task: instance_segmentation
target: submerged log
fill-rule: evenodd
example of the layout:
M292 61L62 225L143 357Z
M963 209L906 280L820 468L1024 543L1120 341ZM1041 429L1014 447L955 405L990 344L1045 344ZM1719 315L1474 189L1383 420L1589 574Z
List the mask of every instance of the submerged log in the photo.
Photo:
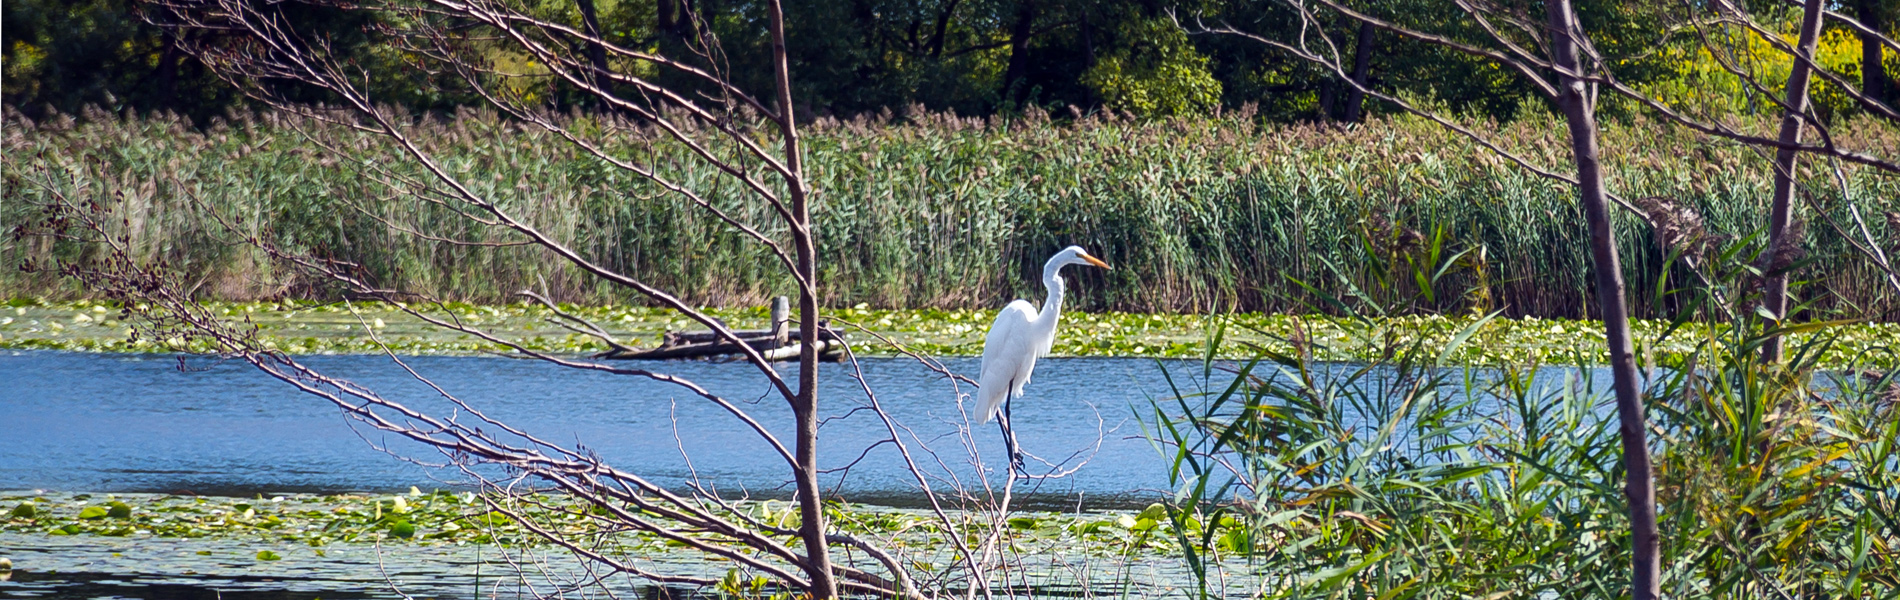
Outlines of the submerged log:
M712 331L666 332L659 347L646 350L615 349L597 354L595 358L614 359L674 359L734 356L743 354L742 346ZM777 297L771 309L773 327L768 329L740 330L733 331L743 344L757 351L768 361L794 360L799 356L802 333L790 326L788 298ZM842 357L843 335L830 327L826 321L820 321L817 345L822 360L836 361Z
M742 355L741 345L729 341L679 342L669 340L665 344L653 349L632 351L612 350L598 354L596 358L613 359L662 359L705 358ZM792 340L782 344L770 336L741 337L744 344L758 351L765 359L775 361L792 360L798 357L802 340ZM817 341L821 359L831 361L840 360L843 348L842 337L832 330Z

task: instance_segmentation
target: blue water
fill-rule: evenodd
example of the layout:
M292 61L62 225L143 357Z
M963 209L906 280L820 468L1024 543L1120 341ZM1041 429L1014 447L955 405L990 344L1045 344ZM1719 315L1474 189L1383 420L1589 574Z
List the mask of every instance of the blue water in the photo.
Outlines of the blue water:
M163 356L26 351L0 355L0 488L249 495L254 493L376 491L455 486L467 483L460 473L397 459L442 460L434 451L369 430L321 398L306 395L239 362ZM674 488L696 478L729 493L782 498L788 489L785 463L723 410L675 386L637 377L580 371L534 361L486 357L414 357L405 360L419 372L488 414L550 441L595 452L609 463ZM1047 505L1126 503L1167 488L1165 463L1141 433L1134 411L1171 392L1152 359L1057 359L1041 361L1034 381L1012 411L1024 451L1079 470L1069 477L1040 482L1026 492ZM849 500L902 505L922 498L893 446L872 446L889 435L881 421L861 407L865 394L843 364L820 366L822 412L833 419L821 426L820 466L833 469L864 457L854 468L824 476L827 487ZM974 485L976 474L954 432L963 419L943 378L908 359L864 359L865 376L893 416L939 453L947 470L925 455L919 457L935 474ZM790 445L790 411L746 364L685 361L626 363L685 377L740 403ZM329 375L344 377L424 411L445 412L449 404L382 356L312 356L302 360ZM1001 465L1002 439L993 425L974 425L976 447L992 465ZM949 368L974 377L975 359L952 359ZM795 381L797 365L784 365L780 373ZM1170 369L1198 371L1198 365L1171 363ZM1031 460L1032 471L1052 468Z
M418 464L445 462L435 450L367 428L324 399L302 393L242 362L165 356L26 351L0 354L0 489L241 495L288 492L358 492L465 487L469 482L461 471ZM591 452L620 469L677 490L695 482L729 497L787 498L790 471L774 451L723 409L675 385L640 377L570 369L539 361L489 357L411 357L404 360L419 374L488 415L546 441ZM1045 358L1013 412L1018 441L1032 457L1029 472L1074 471L1063 477L1038 480L1017 490L1030 506L1050 509L1144 505L1168 489L1167 463L1141 427L1156 401L1173 397L1164 369L1185 392L1199 389L1199 362L1100 358ZM975 466L957 428L966 423L950 386L940 375L907 358L863 359L864 374L939 493L954 481L968 489L1001 484L1005 445L995 425L969 424L973 446L988 466ZM922 502L923 495L878 417L863 409L866 395L845 364L820 366L820 468L835 470L820 477L830 495L856 502L906 506ZM686 378L738 404L791 446L791 411L751 365L734 362L616 362ZM322 373L352 381L429 415L452 415L457 408L384 356L313 356L299 359ZM976 358L947 360L951 371L974 377ZM1537 375L1543 386L1559 384L1570 371L1549 368ZM1608 389L1607 371L1592 373L1597 390ZM779 367L787 381L796 381L797 366Z

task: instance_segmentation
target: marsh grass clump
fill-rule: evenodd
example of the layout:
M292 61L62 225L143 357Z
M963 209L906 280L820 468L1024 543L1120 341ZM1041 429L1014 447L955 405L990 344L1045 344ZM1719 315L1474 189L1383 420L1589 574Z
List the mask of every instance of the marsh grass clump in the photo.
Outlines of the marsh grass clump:
M1235 568L1262 579L1264 598L1418 598L1619 596L1627 590L1631 548L1617 416L1606 407L1608 382L1582 355L1567 365L1532 360L1459 367L1446 361L1464 345L1486 345L1497 332L1483 319L1453 326L1436 340L1361 330L1390 350L1364 362L1340 363L1312 359L1323 338L1299 337L1238 362L1219 361L1211 351L1198 372L1177 375L1176 397L1157 399L1149 416L1152 434L1170 453L1176 493L1167 510L1175 522L1202 524L1175 538L1177 550L1207 586ZM1732 259L1704 273L1738 295L1698 294L1678 324L1697 316L1739 314L1729 327L1691 331L1674 327L1650 334L1648 348L1686 342L1690 349L1664 361L1647 352L1643 391L1652 430L1665 595L1684 598L1887 597L1900 591L1900 406L1885 400L1900 374L1859 365L1897 350L1891 340L1827 370L1816 361L1834 344L1833 323L1783 324L1745 310L1749 253L1735 252L1736 242L1718 252ZM1758 352L1769 336L1807 332L1780 363L1763 364ZM1227 343L1218 329L1209 347Z
M1694 210L1673 199L1659 196L1637 198L1633 204L1643 212L1652 229L1658 247L1676 250L1688 256L1701 257L1714 247L1720 245L1723 240L1714 237L1707 231L1705 220Z
M1034 272L1052 250L1080 241L1124 267L1076 286L1072 305L1088 310L1288 312L1323 307L1319 296L1372 286L1380 255L1426 245L1427 236L1470 251L1446 288L1470 291L1424 301L1412 314L1502 311L1506 317L1587 318L1592 307L1584 232L1567 188L1533 176L1433 124L1402 117L1372 121L1349 130L1305 125L1260 126L1242 113L1211 119L1132 120L1104 114L1056 123L1043 114L985 120L918 112L844 121L819 119L804 134L827 302L832 307L973 308L1036 293ZM356 266L372 283L447 300L505 304L522 288L544 289L557 301L599 305L633 301L533 249L503 245L518 240L439 205L409 200L441 193L388 140L333 123L275 113L235 113L200 130L175 117L92 114L33 121L7 111L0 228L32 230L55 195L115 209L139 252L164 259L193 277L194 294L210 300L338 299L341 292L269 260L240 240L254 234L285 248ZM604 266L635 273L700 305L756 306L787 289L770 262L717 219L676 201L650 182L630 178L554 135L483 111L463 110L454 115L408 115L408 132L459 179ZM1771 165L1745 150L1640 119L1605 126L1606 163L1613 186L1633 197L1668 197L1714 239L1744 237L1764 218ZM1820 311L1849 305L1886 321L1900 313L1877 268L1825 222L1850 223L1847 199L1857 202L1875 240L1900 239L1899 213L1897 180L1848 165L1845 195L1828 173L1802 171L1804 189L1821 209L1801 246L1809 258L1794 291ZM551 117L611 154L643 164L680 164L682 183L720 209L751 223L771 223L769 210L688 157L688 150L635 122L578 113ZM98 251L45 238L10 236L0 241L0 295L70 298L84 294L51 274L13 269ZM1619 213L1619 244L1631 290L1684 281L1643 216ZM1550 164L1562 164L1560 129L1535 113L1510 123L1471 122L1513 152ZM1872 120L1836 128L1859 145L1895 144L1900 129ZM1680 309L1673 297L1644 297L1632 304L1637 317L1662 318ZM408 180L363 176L370 161ZM1361 243L1372 230L1393 234L1375 244Z

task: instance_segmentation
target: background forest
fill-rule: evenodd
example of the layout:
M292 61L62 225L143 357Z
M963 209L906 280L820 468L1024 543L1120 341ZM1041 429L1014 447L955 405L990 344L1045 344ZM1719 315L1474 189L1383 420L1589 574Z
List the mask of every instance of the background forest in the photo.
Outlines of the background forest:
M1364 102L1336 78L1306 62L1232 36L1190 35L1171 21L1225 23L1272 36L1289 36L1298 21L1282 3L1201 0L798 0L787 3L789 56L799 110L815 116L847 117L916 108L967 116L1012 115L1034 105L1059 117L1106 108L1144 116L1216 113L1256 104L1255 116L1270 121L1355 120L1394 109ZM199 124L246 101L179 46L219 44L214 35L195 30L184 40L143 20L135 0L11 0L4 7L4 103L35 118L94 106L111 111L175 111ZM598 30L615 45L670 54L717 40L723 64L713 65L747 89L766 89L764 62L770 57L760 3L727 0L542 0L542 16ZM1771 113L1772 103L1727 74L1705 49L1666 33L1659 8L1643 2L1593 0L1579 3L1580 17L1591 25L1600 51L1617 60L1618 77L1691 108L1752 114ZM1514 119L1533 98L1522 82L1480 59L1341 22L1356 70L1374 87L1491 119ZM385 15L291 3L276 9L301 32L330 39L334 51L378 77L371 85L379 100L437 112L479 102L444 82L447 76L414 68L414 57L378 40L381 28L402 28ZM1818 44L1822 65L1891 102L1896 58L1831 21ZM1770 85L1787 75L1789 58L1755 37L1737 34L1724 42ZM1384 17L1404 25L1460 23L1455 5L1402 0L1380 4ZM1881 0L1845 0L1832 7L1894 37L1900 3ZM1823 116L1834 119L1860 110L1822 80L1814 91ZM555 109L587 108L585 95L556 87L529 90ZM496 64L531 73L538 67L499 48L489 58ZM1790 4L1774 23L1791 39L1800 13Z

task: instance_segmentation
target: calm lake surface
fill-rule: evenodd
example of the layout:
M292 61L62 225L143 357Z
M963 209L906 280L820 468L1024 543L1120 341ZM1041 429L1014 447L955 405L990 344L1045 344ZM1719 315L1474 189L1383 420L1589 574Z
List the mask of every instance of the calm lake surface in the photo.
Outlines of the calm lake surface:
M464 486L457 473L397 459L436 460L433 451L368 430L322 399L304 395L240 362L164 356L27 351L0 353L0 490L231 495L397 491ZM0 597L80 598L111 597L270 600L400 598L391 586L432 598L482 598L508 565L476 548L452 547L384 552L380 547L337 545L319 557L296 542L132 537L114 538L6 533L0 543L19 565L12 581L0 581ZM731 496L787 497L784 462L722 410L677 387L636 377L579 371L533 361L488 357L406 357L416 371L489 414L545 439L594 452L610 463L675 488L696 480ZM1075 469L1073 475L1034 484L1017 507L1035 510L1118 510L1146 505L1167 489L1167 463L1145 437L1138 416L1173 395L1164 372L1189 391L1198 390L1202 366L1192 361L1056 358L1041 360L1027 396L1017 400L1013 416L1025 451ZM825 364L819 373L827 422L821 427L823 467L856 466L823 476L833 494L854 502L913 507L924 498L886 437L883 421L859 408L865 395L845 365ZM974 484L979 475L956 433L963 418L952 390L940 376L909 359L865 359L865 377L891 414L941 455L941 464L911 447L935 477ZM1051 556L1038 596L1176 597L1189 579L1179 562L1160 556L1101 565L1103 573L1064 571L1100 558ZM745 363L681 362L624 364L681 376L743 404L779 436L790 431L789 411ZM329 375L347 378L422 411L446 415L452 405L382 356L315 356L299 359ZM1002 465L1003 443L994 424L974 426L976 448L991 464ZM654 556L674 571L719 575L726 566L692 556ZM976 358L948 360L951 370L974 377ZM1537 376L1546 386L1563 381L1568 371L1549 368ZM253 558L261 548L280 553L285 560L265 563ZM627 595L652 598L657 588L635 585ZM1598 370L1590 378L1606 390L1608 374ZM793 379L796 365L783 365L780 372ZM1031 459L1032 471L1051 469Z
M274 492L388 491L460 485L458 474L398 460L372 446L387 443L390 452L426 461L441 459L434 452L353 423L333 406L237 362L175 357L27 351L0 356L0 489L247 495ZM781 498L787 491L784 463L752 434L719 408L675 386L636 377L576 371L536 361L483 357L411 357L408 364L482 411L543 438L596 452L610 463L674 487L695 477L724 491ZM1142 434L1133 412L1171 394L1156 362L1148 359L1055 359L1042 360L1027 396L1016 401L1014 413L1019 440L1027 452L1071 466L1088 459L1072 477L1043 482L1033 495L1049 507L1133 501L1167 487L1165 464ZM853 469L826 476L827 485L852 501L897 505L922 498L892 445L869 448L888 435L882 422L866 410L847 415L865 396L846 365L824 364L820 373L824 413L834 418L822 426L821 464L830 469L864 457ZM864 359L864 373L886 408L936 450L960 477L975 475L954 433L962 418L953 391L940 376L909 359ZM790 414L752 367L739 363L680 361L628 364L682 376L741 403L790 445ZM348 378L419 409L446 412L449 404L383 356L311 356L300 360L328 374ZM974 426L979 450L994 464L1004 448L995 424ZM950 369L975 377L977 360L950 359ZM1198 363L1174 362L1167 368L1198 373ZM796 364L779 367L788 380L796 377Z
M0 356L0 489L247 495L278 492L369 492L463 486L459 473L398 460L394 455L439 462L436 452L358 425L330 403L297 391L239 362L178 357L25 351ZM588 449L614 465L676 488L696 480L726 493L775 498L789 496L784 462L720 408L675 386L637 377L581 371L535 361L488 357L410 357L407 364L485 413L549 441ZM1024 490L1030 508L1066 510L1144 505L1168 487L1165 461L1144 434L1136 413L1149 414L1152 400L1172 397L1163 369L1189 390L1202 372L1198 362L1141 359L1051 358L1040 361L1027 395L1016 401L1013 419L1024 451L1076 470L1068 477L1042 481ZM853 467L823 476L827 487L849 501L899 506L921 502L921 490L906 471L879 418L860 409L865 395L845 364L824 364L820 373L823 413L821 463L824 468ZM963 420L954 393L942 377L907 358L865 358L864 375L889 412L941 455L942 462L918 456L936 475L974 486L978 474L955 433ZM679 361L626 363L683 377L742 404L789 445L790 412L749 364ZM451 405L383 356L313 356L299 359L324 373L349 379L421 410L447 415ZM1004 445L995 425L974 425L975 439L996 483ZM949 359L949 369L974 377L977 358ZM779 371L791 381L798 367L788 363ZM1539 379L1560 380L1563 371L1553 368ZM1052 469L1031 459L1032 472Z

